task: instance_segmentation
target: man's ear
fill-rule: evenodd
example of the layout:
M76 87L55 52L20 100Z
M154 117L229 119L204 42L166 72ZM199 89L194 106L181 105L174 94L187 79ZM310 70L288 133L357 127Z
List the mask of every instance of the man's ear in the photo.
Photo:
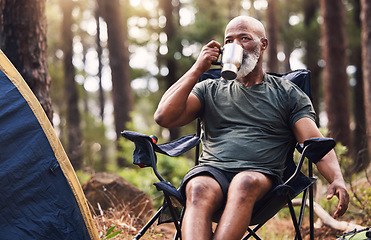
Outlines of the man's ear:
M268 46L268 39L266 38L262 38L261 41L262 44L261 47L262 50L266 50Z

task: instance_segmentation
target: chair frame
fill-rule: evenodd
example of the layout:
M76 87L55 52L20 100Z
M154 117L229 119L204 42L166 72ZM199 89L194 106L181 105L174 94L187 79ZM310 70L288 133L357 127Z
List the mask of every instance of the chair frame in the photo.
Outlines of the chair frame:
M179 221L176 215L174 205L180 205L174 203L179 202L176 198L174 200L174 194L155 184L165 184L169 186L169 182L166 181L158 171L157 166L156 150L155 148L156 144L152 142L151 138L147 136L143 141L145 144L150 157L150 165L152 168L155 175L161 181L158 183L154 183L159 191L163 191L165 200L163 205L138 233L134 239L139 240L161 215L164 209L169 208L173 223L177 231L173 239L181 239L180 233L181 231L181 221L185 207L184 207ZM301 232L301 228L308 194L309 194L310 228L310 239L314 239L314 235L313 192L313 184L316 178L313 178L312 160L308 159L308 165L309 177L313 179L308 188L303 189L303 194L302 203L298 219L297 220L291 200L295 197L294 195L291 199L288 195L286 200L289 208L292 220L296 233L295 239L302 239ZM335 141L330 138L316 138L312 139L309 139L304 142L304 148L294 172L286 181L286 182L278 186L288 186L292 183L302 174L301 169L307 156L319 148L326 149L317 157L321 158L334 147ZM270 218L260 223L251 230L250 226L247 230L249 233L241 239L247 239L253 236L258 240L261 239L256 233ZM171 185L175 190L178 191Z
M290 188L290 184L294 183L297 178L302 175L311 181L305 188L300 190L303 194L300 212L298 218L296 216L293 205L291 200L298 195L290 196L290 194L286 194L286 203L288 206L296 234L295 235L295 239L302 240L301 230L307 199L309 194L309 221L310 239L314 240L314 220L313 185L317 178L313 176L313 163L311 159L315 159L319 160L331 150L335 145L335 141L330 138L313 138L305 141L300 158L295 169L292 174L283 184L279 185ZM150 163L146 165L152 167L154 173L160 182L154 183L159 191L163 191L164 197L164 203L149 221L143 227L134 238L135 240L139 240L156 221L167 207L169 208L172 221L177 231L173 239L181 239L181 224L186 205L182 203L183 209L179 219L178 219L174 205L179 205L182 201L179 196L177 189L164 179L159 172L157 168L157 161L156 152L164 153L159 151L154 137L145 136L140 140L142 145L144 143L150 162ZM278 209L271 217L259 223L253 228L247 227L248 234L241 239L245 240L253 236L257 240L261 239L256 233L267 221L279 211ZM301 169L307 156L308 158L308 177L307 177L301 173ZM195 163L198 166L199 145L198 143L189 148L196 146ZM200 121L198 118L196 137L200 135ZM132 141L135 141L126 136L131 131L124 131L122 135ZM292 158L287 160L293 162ZM263 205L260 209L264 209ZM300 70L310 72L307 70ZM272 189L269 193L274 191ZM319 150L319 153L315 152ZM314 155L310 157L309 155Z

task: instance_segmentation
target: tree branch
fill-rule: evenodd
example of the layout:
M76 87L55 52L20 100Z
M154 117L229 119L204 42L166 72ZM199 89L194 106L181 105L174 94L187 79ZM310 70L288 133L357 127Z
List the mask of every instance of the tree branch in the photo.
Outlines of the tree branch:
M356 229L361 229L366 227L359 225L352 223L344 221L339 221L335 219L321 207L318 203L314 202L314 211L324 224L338 230L345 231L343 232L350 231ZM300 206L302 200L300 199L294 199L292 202L294 206ZM306 201L306 206L309 206L309 200Z

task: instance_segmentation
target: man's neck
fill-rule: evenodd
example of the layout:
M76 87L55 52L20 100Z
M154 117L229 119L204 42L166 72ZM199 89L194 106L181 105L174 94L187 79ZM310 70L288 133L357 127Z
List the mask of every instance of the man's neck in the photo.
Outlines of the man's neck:
M253 71L246 76L241 78L237 78L236 80L240 82L246 86L247 87L249 87L260 83L263 81L264 73L260 67L260 69L256 68Z

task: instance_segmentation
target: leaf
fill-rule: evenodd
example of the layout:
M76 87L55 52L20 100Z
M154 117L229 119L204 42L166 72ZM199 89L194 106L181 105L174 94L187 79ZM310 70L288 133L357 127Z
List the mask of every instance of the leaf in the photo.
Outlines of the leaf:
M107 236L103 239L109 239L114 237L122 232L122 230L119 231L115 232L114 232L108 235L105 235Z
M110 234L112 233L116 226L113 226L109 228L106 233L105 236L106 237Z

